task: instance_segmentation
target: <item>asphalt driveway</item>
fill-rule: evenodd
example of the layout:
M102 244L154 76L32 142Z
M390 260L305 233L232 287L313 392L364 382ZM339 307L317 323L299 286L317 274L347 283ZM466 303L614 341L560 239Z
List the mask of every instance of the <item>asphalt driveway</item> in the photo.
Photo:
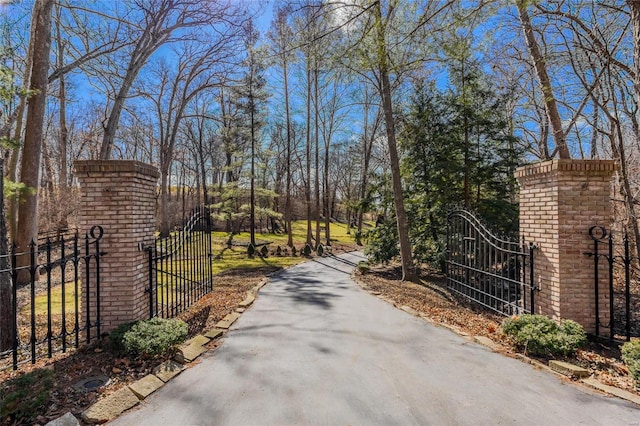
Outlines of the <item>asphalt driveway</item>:
M335 258L322 258L293 267L278 274L262 289L256 302L232 327L220 348L203 356L199 364L188 369L145 400L139 407L113 421L114 425L491 425L505 424L526 425L640 425L640 410L633 404L601 395L581 386L569 383L520 361L505 357L442 328L434 326L395 308L360 289L349 277L362 254L352 253Z

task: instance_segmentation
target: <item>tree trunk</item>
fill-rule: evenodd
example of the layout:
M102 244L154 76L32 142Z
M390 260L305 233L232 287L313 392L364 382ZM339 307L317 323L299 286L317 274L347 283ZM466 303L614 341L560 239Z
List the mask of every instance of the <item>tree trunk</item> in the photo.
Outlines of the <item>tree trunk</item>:
M317 58L314 57L314 117L314 124L315 134L314 138L315 146L315 174L314 178L315 196L315 221L316 225L315 234L315 247L317 248L320 243L320 176L319 153L319 93L318 82L319 78Z
M3 180L0 178L0 352L11 349L13 345L15 328L13 322L13 290L10 269L9 254L6 227L4 205L4 189ZM3 160L0 158L0 177L3 173Z
M251 130L250 128L251 138L251 154L250 199L250 242L255 249L256 244L255 235L255 162L255 124L253 98L250 94L251 99L250 100L251 105L250 110Z
M536 73L544 98L545 108L552 130L555 146L561 159L570 159L571 157L566 141L566 136L563 129L562 122L555 97L553 91L550 78L547 71L545 60L541 52L535 36L532 24L526 8L527 0L515 0L528 49L533 61Z
M324 194L323 199L324 203L325 225L325 229L326 245L331 246L330 223L332 210L330 205L329 172L329 143L328 139L325 143L324 173Z
M162 238L166 237L170 234L169 217L169 210L170 194L168 191L168 184L169 180L168 175L168 166L161 167L160 200L159 206L160 228L160 237Z
M311 193L311 115L311 97L312 93L311 80L311 62L310 53L307 56L307 91L306 114L306 171L305 194L305 198L307 214L307 230L306 243L312 245Z
M381 5L379 1L374 8L376 16L378 63L381 85L380 89L384 115L390 159L394 194L394 199L402 265L402 280L416 281L417 277L412 258L412 254L408 230L408 221L404 205L399 156L398 155L393 112L391 88L390 84L386 42L382 18Z
M65 76L61 75L59 81L59 124L60 130L59 139L60 161L59 165L58 200L60 215L57 225L58 229L65 229L68 227L67 214L68 209L64 207L69 203L70 199L68 188L68 169L67 156L68 132L66 120L66 91ZM56 37L58 46L57 61L57 66L60 70L64 65L64 48L65 44L61 36L60 25L57 25L57 30ZM58 20L60 20L61 7L58 5L56 9Z
M12 242L16 241L18 222L19 198L15 196L9 198L7 215L9 232L11 236ZM16 123L14 131L14 140L21 141L23 136L23 130L24 114L27 104L27 95L21 95L16 116ZM22 148L21 146L12 150L6 174L8 179L15 182L18 181L18 165ZM23 78L24 85L27 85L31 78L31 74L33 66L33 53L34 45L30 42L25 63L25 74ZM35 28L37 27L38 17L35 13L32 13L31 24L31 37L35 37Z
M285 101L286 127L286 138L287 142L286 151L286 187L285 210L285 223L287 234L287 244L289 247L293 247L292 227L291 226L292 221L291 202L291 182L292 178L291 171L291 147L292 143L291 138L291 122L289 100L287 68L286 58L283 62L284 81Z
M37 92L28 100L26 128L21 167L21 182L31 190L20 204L18 214L18 227L16 240L20 251L26 251L31 241L37 240L38 226L38 197L39 177L42 145L44 116L46 108L50 48L51 44L51 19L54 0L36 0L33 13L37 15L37 26L30 41L33 45L33 67L31 75L30 90ZM27 282L29 277L22 273L18 282Z
M365 89L364 115L363 156L363 167L361 179L360 196L360 206L358 207L356 243L362 246L362 234L363 224L364 208L363 204L367 193L368 177L368 172L372 150L373 143L379 122L379 109L370 135L368 128L368 117L370 104L368 91ZM350 215L348 220L351 220Z

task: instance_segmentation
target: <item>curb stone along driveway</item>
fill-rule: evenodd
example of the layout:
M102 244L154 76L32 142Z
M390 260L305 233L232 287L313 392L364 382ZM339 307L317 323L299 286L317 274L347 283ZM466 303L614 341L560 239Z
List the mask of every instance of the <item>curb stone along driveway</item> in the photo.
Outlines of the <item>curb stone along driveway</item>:
M585 388L561 382L558 378L524 363L492 352L476 343L396 309L362 290L350 278L350 273L362 256L359 252L332 258L320 258L291 268L273 277L253 305L231 328L221 347L204 355L199 364L187 370L148 398L140 406L111 423L119 425L314 425L318 424L335 425L493 425L497 424L546 425L592 424L627 425L640 423L640 410L633 404L600 395Z

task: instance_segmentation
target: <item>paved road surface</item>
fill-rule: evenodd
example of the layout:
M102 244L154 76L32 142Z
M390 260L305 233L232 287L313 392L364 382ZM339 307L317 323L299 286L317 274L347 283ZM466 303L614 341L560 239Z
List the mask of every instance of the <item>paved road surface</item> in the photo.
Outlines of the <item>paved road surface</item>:
M467 425L640 425L640 411L635 405L597 394L585 388L561 382L558 378L522 362L494 353L443 328L436 327L397 309L363 291L350 280L349 275L361 255L354 253L335 259L325 258L299 265L282 272L261 290L258 300L234 325L220 348L203 356L200 364L187 370L146 400L142 405L114 421L114 425Z

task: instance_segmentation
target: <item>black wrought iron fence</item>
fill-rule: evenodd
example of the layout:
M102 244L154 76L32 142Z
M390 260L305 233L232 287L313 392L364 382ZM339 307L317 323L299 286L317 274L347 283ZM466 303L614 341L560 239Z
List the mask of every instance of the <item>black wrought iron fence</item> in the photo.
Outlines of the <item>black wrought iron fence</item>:
M594 226L589 229L589 234L594 242L593 251L585 254L594 258L594 290L596 303L594 312L596 319L595 335L600 338L602 329L608 329L609 339L630 341L631 337L640 337L640 262L637 255L633 255L633 250L630 239L627 233L608 230L603 226ZM603 322L602 304L605 304L609 320ZM606 288L605 293L601 291L602 287Z
M519 241L496 237L473 213L463 210L449 212L447 219L446 273L448 288L501 315L508 315L534 312L535 305L534 264L533 260L534 250L533 244L527 245Z
M172 234L165 238L159 238L149 247L145 247L148 251L149 275L149 284L147 290L149 297L149 307L150 317L158 316L165 318L175 317L213 289L213 257L211 217L208 208L200 207L195 209L181 230Z
M70 237L61 236L57 239L48 238L38 243L33 241L26 252L18 252L14 245L9 254L0 255L0 264L6 265L0 271L0 284L11 288L10 306L0 306L0 310L10 308L10 322L2 332L4 345L9 347L0 347L0 369L9 368L17 369L21 364L28 362L35 363L38 358L51 357L57 352L66 352L71 348L76 348L100 335L100 257L105 254L99 249L104 230L99 226L95 226L83 237L77 234ZM96 312L91 312L91 307L95 307Z

